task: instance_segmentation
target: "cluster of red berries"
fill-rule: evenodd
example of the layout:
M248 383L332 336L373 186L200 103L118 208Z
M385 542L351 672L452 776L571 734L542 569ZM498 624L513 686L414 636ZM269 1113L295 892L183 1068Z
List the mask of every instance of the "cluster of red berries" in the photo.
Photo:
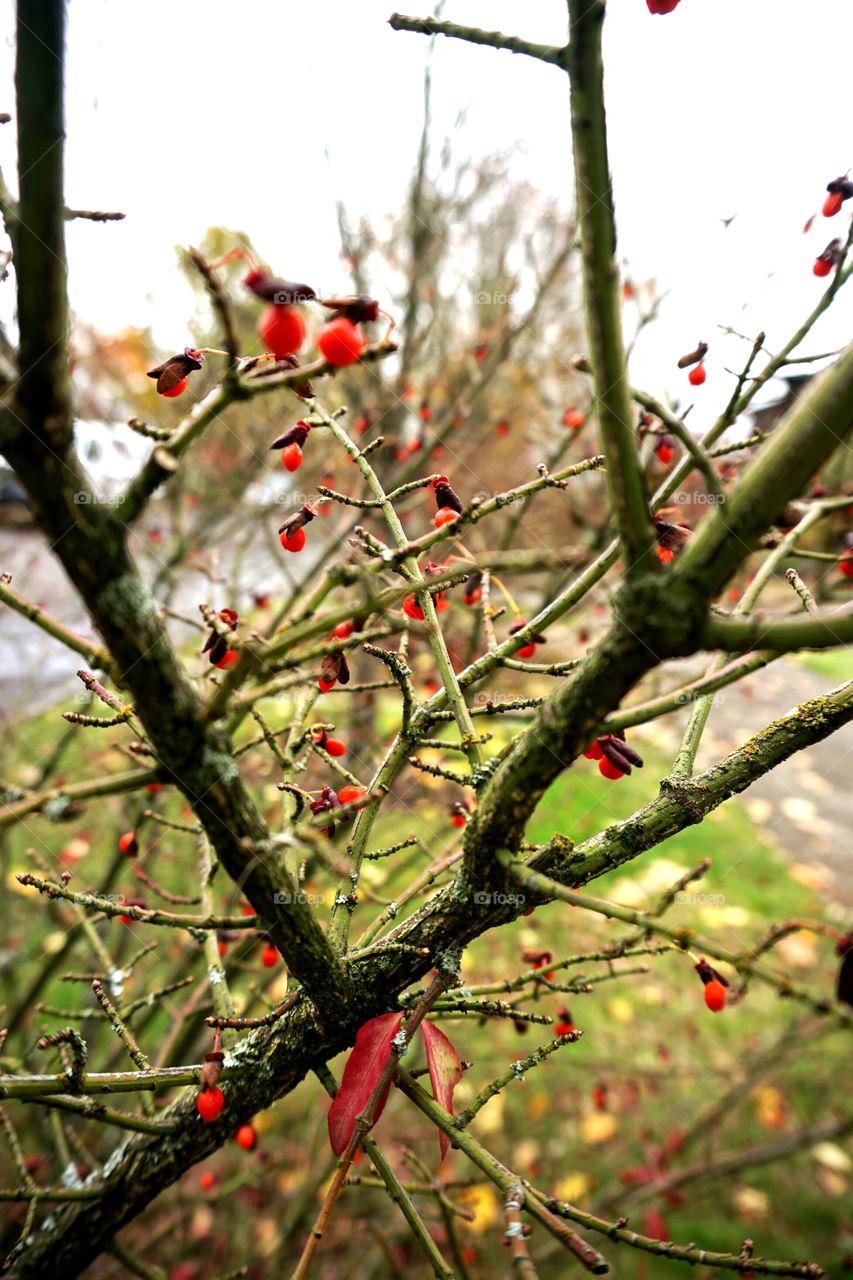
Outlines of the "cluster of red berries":
M239 651L230 647L227 638L215 629L212 629L205 642L201 653L208 653L210 663L217 668L223 670L229 670L239 661ZM238 611L228 608L224 608L218 611L218 618L232 631L236 631L238 620Z
M696 964L695 968L704 986L704 994L705 1002L709 1010L713 1012L719 1012L723 1010L726 1004L727 994L729 983L726 978L703 959Z
M318 299L315 291L309 286L281 280L253 267L245 276L243 284L268 305L258 322L258 331L267 348L278 360L292 356L302 347L306 333L306 324L297 304L315 300L334 314L318 331L316 339L318 349L328 363L337 367L347 366L359 360L367 343L358 325L376 321L380 315L379 303L371 298L356 296L334 299Z
M583 754L586 758L598 761L599 772L607 779L616 780L632 773L632 767L642 768L644 763L641 756L626 742L624 732L618 731L597 738Z

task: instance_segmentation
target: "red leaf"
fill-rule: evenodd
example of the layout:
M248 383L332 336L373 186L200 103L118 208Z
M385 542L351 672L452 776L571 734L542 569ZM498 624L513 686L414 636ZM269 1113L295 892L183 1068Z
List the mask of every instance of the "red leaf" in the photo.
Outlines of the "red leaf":
M358 1115L362 1112L389 1058L391 1042L400 1028L404 1015L403 1011L378 1016L364 1024L357 1033L355 1044L345 1067L340 1087L329 1111L328 1124L331 1147L335 1155L340 1156L346 1148L352 1136ZM378 1120L386 1103L390 1086L390 1081L377 1107L374 1122Z
M425 1044L430 1078L434 1098L449 1114L453 1114L452 1106L453 1090L462 1077L462 1065L457 1053L447 1036L435 1025L425 1020L421 1025ZM441 1156L443 1160L449 1146L449 1137L443 1132L439 1133Z

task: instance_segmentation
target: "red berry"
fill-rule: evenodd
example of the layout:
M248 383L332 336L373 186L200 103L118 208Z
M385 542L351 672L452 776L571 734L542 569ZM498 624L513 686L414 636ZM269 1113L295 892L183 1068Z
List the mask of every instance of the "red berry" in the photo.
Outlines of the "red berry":
M668 14L673 12L680 0L647 0L647 5L648 9L651 14Z
M162 783L155 782L147 784L146 789L150 794L157 794L162 788Z
M288 471L293 472L297 470L302 465L303 457L303 453L301 447L296 443L291 443L282 452L281 456L283 465Z
M621 770L604 756L599 761L599 772L606 778L612 780L617 780L625 776L622 770Z
M197 1097L197 1108L202 1118L207 1122L213 1122L222 1111L224 1104L224 1096L220 1087L216 1085L202 1090Z
M726 990L722 983L715 979L713 979L705 984L704 989L705 1002L709 1010L713 1012L719 1012L723 1010L726 1003Z
M459 519L459 513L452 508L448 507L442 507L436 513L434 519L434 524L437 529L443 526Z
M273 968L279 963L279 953L276 947L271 943L267 943L262 953L262 963L265 968Z
M828 217L835 216L841 209L843 202L843 195L839 192L830 192L826 198L822 210L823 216Z
M345 621L337 625L334 629L332 634L335 638L344 639L348 638L355 631L355 623L352 621Z
M188 383L188 378L183 378L173 387L160 393L160 394L166 398L174 398L181 395L186 388Z
M425 615L423 610L413 594L406 597L403 602L403 612L410 618L414 620L423 620Z
M535 655L536 647L534 643L530 643L517 650L516 657L523 659L530 659Z
M338 798L341 804L353 803L359 801L366 795L366 791L364 787L351 785L347 785L340 789L338 793Z
M577 1030L571 1021L559 1021L555 1027L555 1037L559 1038Z
M424 683L424 692L431 697L438 693L440 686L438 682L434 680L428 679Z
M235 1136L237 1142L244 1150L249 1151L253 1150L257 1143L257 1134L254 1128L251 1124L243 1124L237 1131Z
M457 812L452 815L451 819L452 825L458 828L466 827L467 817L462 813Z
M227 671L234 667L239 659L239 651L232 649L228 649L221 659L214 665L219 669Z
M593 760L601 760L603 757L603 753L601 748L595 740L588 749L583 753L585 758Z
M578 429L584 425L585 415L577 409L568 409L564 412L563 419L563 424L569 429Z
M317 334L317 346L324 358L331 364L337 366L345 366L356 362L362 354L366 345L364 337L356 325L344 316L338 316L323 326Z
M211 1170L203 1170L199 1179L199 1185L202 1190L211 1190L216 1184L216 1176Z
M341 757L346 754L346 745L339 739L327 737L323 745L330 756L337 757Z
M119 837L118 844L119 851L130 856L134 856L138 853L139 849L138 843L135 831L131 830L125 832Z
M825 277L830 274L833 264L831 260L824 257L818 257L815 262L813 268L813 274L818 277Z
M219 939L217 945L219 957L224 958L227 953L228 947L228 943L223 939Z
M258 333L268 350L272 352L278 360L297 352L304 341L306 330L305 322L301 314L294 306L271 304L263 312L258 323Z
M847 578L853 578L853 549L844 555L838 562L838 567L841 574Z
M321 677L318 681L318 686L323 693L329 692L337 684L337 680L326 680Z
M706 379L706 371L703 363L700 362L691 369L688 378L691 385L696 386L702 385Z
M656 455L661 464L665 466L670 464L674 456L675 452L674 448L670 445L665 443L660 443L656 450Z
M285 531L280 536L280 541L283 548L288 551L294 553L300 552L305 547L306 537L304 528L296 528L292 533Z

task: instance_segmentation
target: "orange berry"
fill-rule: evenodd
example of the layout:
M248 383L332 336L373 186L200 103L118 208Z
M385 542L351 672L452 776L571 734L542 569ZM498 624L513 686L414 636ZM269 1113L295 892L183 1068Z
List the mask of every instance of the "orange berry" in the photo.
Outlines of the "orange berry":
M262 953L262 963L265 968L274 968L279 962L279 953L276 947L271 943L267 943Z
M448 507L442 507L436 513L434 519L434 524L436 528L440 528L459 519L459 513L452 508Z
M258 332L267 349L273 353L278 360L297 352L304 341L306 331L305 322L301 314L294 306L288 305L271 304L262 312L258 325Z
M139 851L138 843L135 831L131 830L125 832L119 837L118 844L119 851L130 856L135 856Z
M584 425L585 419L585 415L577 409L568 409L564 412L563 419L563 424L569 429L578 429Z
M360 786L346 785L338 791L338 798L341 804L355 803L363 798L366 794L366 789Z
M317 335L317 346L324 358L331 364L339 367L349 365L357 361L363 353L366 343L363 335L356 325L345 316L337 316L322 327Z
M621 770L604 756L599 761L599 772L606 778L612 780L618 780L626 775Z
M257 1134L254 1128L251 1124L243 1124L237 1131L235 1137L237 1142L244 1150L249 1151L253 1150L257 1144Z
M240 655L238 650L228 649L221 659L215 664L216 668L227 671L235 666L239 659Z
M822 210L823 216L829 217L835 216L841 209L843 202L843 195L839 192L830 192L827 196L823 205Z
M726 989L720 981L713 979L704 985L704 994L705 1002L709 1010L713 1012L719 1012L723 1010L726 1004Z
M208 1123L214 1121L222 1111L224 1104L224 1095L220 1087L215 1085L201 1091L197 1098L197 1108L203 1120Z
M423 610L418 603L413 593L404 599L402 608L404 613L410 618L414 620L423 620L425 615Z
M285 531L280 536L280 541L283 548L288 551L294 553L300 552L305 547L306 537L304 528L296 528L292 533Z
M301 467L303 459L303 453L301 447L296 443L291 443L282 452L281 458L283 466L292 473Z
M173 387L160 393L160 394L166 398L174 398L180 396L186 388L188 383L188 378L183 378Z
M199 1179L199 1185L201 1189L207 1191L212 1189L216 1184L216 1176L211 1170L203 1170Z

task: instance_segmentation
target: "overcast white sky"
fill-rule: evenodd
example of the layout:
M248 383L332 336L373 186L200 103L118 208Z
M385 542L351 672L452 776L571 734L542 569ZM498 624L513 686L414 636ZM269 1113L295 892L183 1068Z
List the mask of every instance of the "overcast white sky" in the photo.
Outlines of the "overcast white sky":
M241 0L206 0L205 4L70 0L67 191L70 205L124 210L126 222L105 226L76 223L69 227L72 302L80 315L107 331L149 323L163 347L182 347L190 302L176 271L174 245L198 242L210 224L244 228L278 272L333 285L340 270L334 200L341 195L354 214L393 211L400 202L417 147L426 39L387 27L394 0ZM853 45L852 0L684 0L670 17L649 16L644 0L610 0L606 32L607 87L621 250L637 279L653 274L669 295L662 323L638 348L633 376L656 393L685 391L673 359L702 336L712 344L704 401L709 413L731 386L720 367L740 360L743 345L720 342L718 321L781 342L822 292L810 265L832 235L842 234L848 211L802 235L803 222L821 203L826 182L853 163L848 59ZM441 39L435 49L434 110L438 135L467 107L464 146L483 156L520 141L512 172L571 203L567 87L561 72L524 58ZM447 0L444 17L556 43L566 38L564 0ZM838 346L850 337L852 305L844 299L810 342L811 351ZM2 0L7 32L0 71L11 109L13 4ZM0 130L0 160L11 182L14 162L13 125ZM430 13L418 0L399 0L406 12ZM726 231L719 219L738 216Z

